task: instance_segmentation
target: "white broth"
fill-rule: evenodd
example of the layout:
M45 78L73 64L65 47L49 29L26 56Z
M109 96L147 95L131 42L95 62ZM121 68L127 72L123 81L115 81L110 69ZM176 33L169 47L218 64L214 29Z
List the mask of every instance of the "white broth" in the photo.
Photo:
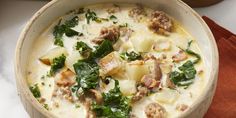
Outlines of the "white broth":
M126 117L151 118L177 117L182 113L187 111L199 96L205 87L206 79L205 73L207 73L203 60L201 58L201 52L194 38L175 20L163 12L138 5L130 4L98 4L74 10L64 16L59 18L48 27L38 38L35 42L33 47L28 66L28 74L27 78L29 87L36 99L49 111L58 117L62 118L105 117L115 117L128 118Z

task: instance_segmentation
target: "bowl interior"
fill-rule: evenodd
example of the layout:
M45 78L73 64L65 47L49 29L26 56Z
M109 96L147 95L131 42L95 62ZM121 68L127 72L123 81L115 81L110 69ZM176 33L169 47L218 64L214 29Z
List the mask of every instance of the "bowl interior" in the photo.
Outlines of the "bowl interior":
M100 3L107 3L105 2L113 3L117 2L124 3L139 3L151 8L160 10L164 11L174 18L194 37L197 41L202 52L203 56L203 60L205 61L206 67L209 71L206 77L210 78L207 84L212 85L214 79L218 69L218 53L214 39L209 29L198 15L189 7L179 0L145 0L147 1L139 0L85 0L54 0L49 3L39 10L32 18L22 33L17 45L16 52L16 65L17 81L20 81L22 86L26 92L25 95L30 93L27 86L26 79L28 59L30 52L33 48L32 46L35 40L45 28L46 28L54 21L59 17L62 16L69 11L86 5ZM204 98L207 94L208 90L207 88L205 93L202 93ZM34 100L33 96L29 94L29 100ZM38 104L34 106L39 108L39 110L41 106ZM194 105L192 109L194 110ZM45 111L46 115L48 113ZM197 106L197 102L195 106Z

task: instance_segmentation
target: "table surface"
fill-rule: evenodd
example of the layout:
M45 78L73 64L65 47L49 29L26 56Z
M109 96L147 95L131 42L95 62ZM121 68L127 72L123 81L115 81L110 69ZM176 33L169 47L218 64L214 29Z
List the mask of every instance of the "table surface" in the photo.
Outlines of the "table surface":
M29 0L25 1L21 0L9 1L4 1L0 0L0 5L0 61L0 116L3 118L27 118L29 117L23 107L17 94L15 82L13 61L14 59L14 52L17 40L18 37L22 29L25 25L28 19L40 8L48 2L46 1L33 0L31 1ZM199 14L207 16L214 20L221 25L233 32L236 33L236 12L235 14L236 8L236 0L225 0L219 4L208 7L202 8L197 8L195 9Z

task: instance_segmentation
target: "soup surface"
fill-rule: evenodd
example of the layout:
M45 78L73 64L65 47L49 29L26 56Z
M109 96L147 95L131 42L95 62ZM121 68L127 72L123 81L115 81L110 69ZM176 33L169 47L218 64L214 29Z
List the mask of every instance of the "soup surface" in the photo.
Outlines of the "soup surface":
M154 118L177 117L181 114L187 111L199 96L204 88L207 81L204 68L205 66L201 57L201 53L196 42L192 36L186 31L172 18L164 12L132 4L102 4L89 6L71 11L64 16L59 18L43 31L34 44L29 60L27 78L29 87L33 95L42 105L46 109L58 117L72 118L95 117L122 118L134 117L141 118Z

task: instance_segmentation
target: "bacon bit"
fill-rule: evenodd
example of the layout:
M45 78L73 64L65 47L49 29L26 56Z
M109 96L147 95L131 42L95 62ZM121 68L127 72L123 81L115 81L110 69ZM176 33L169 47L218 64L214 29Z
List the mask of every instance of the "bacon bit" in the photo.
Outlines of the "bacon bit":
M172 57L172 58L174 62L178 62L186 60L188 58L186 53L185 52L181 50L180 52L179 50L179 53L173 56Z
M159 62L156 60L154 60L154 71L152 72L154 76L154 79L158 81L161 80L162 76L162 74Z
M151 89L158 86L160 83L159 81L158 83L158 81L154 79L152 75L144 75L141 80L141 83L146 87L149 89Z
M188 110L188 105L183 104L179 104L176 106L176 110L184 112L182 111L185 111L187 108Z
M38 59L44 64L49 65L51 65L51 63L49 59L40 59L42 58Z
M166 86L169 88L174 89L176 87L174 83L170 80L169 75L168 76L166 79Z
M166 117L166 112L165 108L160 105L157 103L150 103L150 104L146 106L145 111L145 115L146 113L147 118L162 118Z
M75 74L71 71L69 69L61 73L61 78L60 79L56 81L56 84L59 86L65 86L63 87L67 86L71 86L75 84L75 82L74 78Z

